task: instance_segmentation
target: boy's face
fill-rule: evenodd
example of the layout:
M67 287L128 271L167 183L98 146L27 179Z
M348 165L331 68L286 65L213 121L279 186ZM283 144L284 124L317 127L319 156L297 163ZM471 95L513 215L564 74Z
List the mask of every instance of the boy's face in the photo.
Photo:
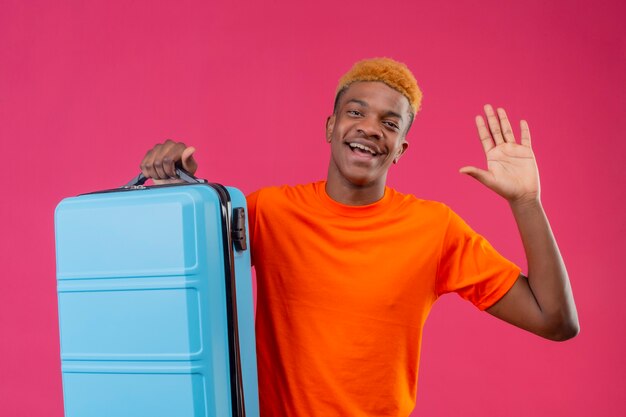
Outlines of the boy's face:
M381 82L354 82L344 92L337 106L336 111L327 121L327 138L331 145L331 158L328 178L335 177L356 186L365 186L377 184L385 184L387 171L395 159L399 159L408 147L405 137L410 121L410 106L406 97L394 89Z

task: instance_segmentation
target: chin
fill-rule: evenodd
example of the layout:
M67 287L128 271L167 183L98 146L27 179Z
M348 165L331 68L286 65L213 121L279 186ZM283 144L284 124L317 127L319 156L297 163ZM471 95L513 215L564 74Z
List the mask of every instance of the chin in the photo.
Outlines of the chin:
M344 175L344 177L348 182L356 187L365 187L374 185L381 182L384 183L386 178L377 177L369 175Z
M386 172L383 167L361 166L343 161L338 161L332 160L329 169L329 177L332 173L333 177L340 179L344 184L359 188L369 187L381 184L385 185L386 179Z

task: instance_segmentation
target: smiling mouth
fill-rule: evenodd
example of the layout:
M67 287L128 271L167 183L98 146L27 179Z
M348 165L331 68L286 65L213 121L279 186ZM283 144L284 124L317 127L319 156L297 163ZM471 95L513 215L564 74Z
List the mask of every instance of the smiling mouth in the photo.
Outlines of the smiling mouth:
M367 155L378 156L379 154L373 149L365 145L359 143L352 142L347 144L351 149L353 152Z

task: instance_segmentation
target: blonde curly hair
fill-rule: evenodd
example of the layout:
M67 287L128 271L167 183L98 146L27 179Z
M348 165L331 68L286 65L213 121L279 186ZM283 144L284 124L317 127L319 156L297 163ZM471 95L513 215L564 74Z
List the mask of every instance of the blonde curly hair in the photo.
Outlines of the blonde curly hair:
M335 111L338 102L342 94L353 82L362 81L380 81L404 95L408 100L413 111L412 118L419 111L422 98L422 92L418 86L415 78L406 65L402 63L386 57L367 59L358 62L346 73L340 79L336 90L335 105Z

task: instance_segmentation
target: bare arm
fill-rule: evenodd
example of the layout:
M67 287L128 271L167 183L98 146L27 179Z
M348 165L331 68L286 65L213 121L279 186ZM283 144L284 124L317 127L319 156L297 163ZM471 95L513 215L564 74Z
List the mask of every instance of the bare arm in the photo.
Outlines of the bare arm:
M535 159L531 146L530 132L526 121L521 121L521 142L517 144L504 109L498 109L497 116L489 104L485 108L488 124L488 128L481 116L477 116L476 121L478 132L487 158L488 170L471 167L462 167L461 172L470 175L503 197L509 202L521 236L528 264L528 277L520 276L509 292L487 311L491 314L514 325L551 340L566 340L575 336L579 330L577 313L567 272L547 218L541 204L539 176Z

